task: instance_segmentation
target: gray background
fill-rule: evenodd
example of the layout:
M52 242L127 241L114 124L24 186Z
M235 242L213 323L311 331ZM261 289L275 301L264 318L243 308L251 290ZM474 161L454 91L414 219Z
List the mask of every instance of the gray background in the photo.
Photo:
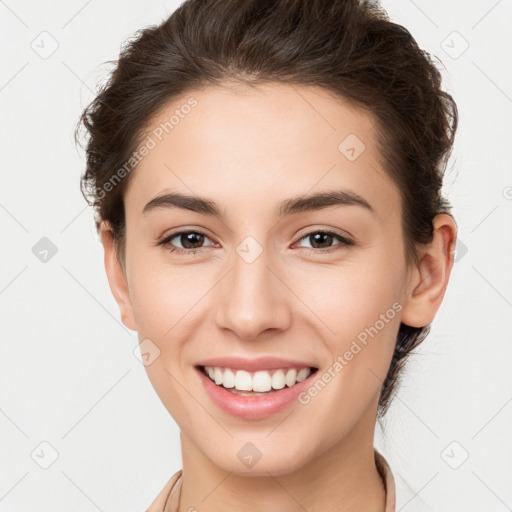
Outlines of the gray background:
M162 21L181 3L176 1L79 1L32 2L0 1L0 52L1 157L0 218L2 233L0 276L0 323L2 327L0 369L0 511L85 511L144 510L175 471L181 468L178 428L161 403L134 353L137 337L120 323L117 307L111 295L103 269L102 252L90 211L79 191L79 177L84 168L83 153L74 146L73 131L81 110L94 96L95 86L111 68L101 63L117 58L121 43L138 29ZM446 88L455 96L460 112L460 125L444 191L453 203L460 234L456 260L448 290L429 337L411 361L400 391L388 414L384 435L377 426L376 445L390 462L396 479L399 511L501 512L512 509L511 465L512 381L510 366L512 359L512 236L512 176L510 163L512 98L511 46L512 1L385 0L383 4L392 19L406 26L424 49L442 59Z

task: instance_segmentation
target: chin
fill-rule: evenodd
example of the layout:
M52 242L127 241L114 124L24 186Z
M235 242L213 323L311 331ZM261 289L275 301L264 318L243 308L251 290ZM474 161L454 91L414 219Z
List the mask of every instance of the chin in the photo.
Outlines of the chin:
M259 454L255 449L251 447L245 453L253 452L254 460L245 462L244 461L244 452L239 456L240 449L235 451L234 457L228 455L225 451L219 454L213 454L209 457L212 463L226 471L240 476L263 477L285 475L300 469L305 463L304 456L304 452L298 449L291 449L286 452L277 447L273 447L259 450ZM261 457L257 460L257 456Z

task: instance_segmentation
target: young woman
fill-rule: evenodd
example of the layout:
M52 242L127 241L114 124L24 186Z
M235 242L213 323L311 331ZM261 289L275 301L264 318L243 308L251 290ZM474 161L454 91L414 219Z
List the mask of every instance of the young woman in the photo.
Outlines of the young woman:
M156 392L180 428L183 469L173 475L149 508L149 512L242 510L394 512L395 508L394 478L385 459L373 446L376 420L385 415L407 356L426 336L443 299L452 267L457 228L441 190L444 172L458 122L455 101L442 89L439 71L405 28L391 22L378 6L358 0L188 0L160 25L142 30L122 50L115 71L80 118L88 133L82 190L96 211L108 279L125 325L138 332L144 364Z

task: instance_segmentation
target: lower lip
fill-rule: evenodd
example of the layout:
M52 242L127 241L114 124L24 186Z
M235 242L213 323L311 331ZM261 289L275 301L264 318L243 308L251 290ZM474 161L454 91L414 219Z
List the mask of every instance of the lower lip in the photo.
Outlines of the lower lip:
M313 372L304 380L291 387L286 386L282 389L267 395L251 396L238 395L229 391L225 388L216 384L199 368L195 368L199 374L204 387L207 392L215 404L225 412L244 419L262 419L282 411L292 403L304 389L310 385L311 379L318 371Z

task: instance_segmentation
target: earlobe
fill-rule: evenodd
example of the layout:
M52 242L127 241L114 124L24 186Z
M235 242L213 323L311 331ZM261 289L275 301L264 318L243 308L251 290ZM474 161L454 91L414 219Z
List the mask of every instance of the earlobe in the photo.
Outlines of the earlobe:
M124 270L118 259L116 252L113 234L110 225L105 221L101 221L99 229L101 241L104 249L104 263L108 281L112 293L118 305L123 324L130 329L136 331L136 328L128 285Z
M423 327L432 322L442 302L448 283L454 260L454 251L457 234L457 227L452 215L443 213L437 215L433 222L434 234L432 242L426 246L421 254L419 263L411 272L402 315L402 323L412 327Z

